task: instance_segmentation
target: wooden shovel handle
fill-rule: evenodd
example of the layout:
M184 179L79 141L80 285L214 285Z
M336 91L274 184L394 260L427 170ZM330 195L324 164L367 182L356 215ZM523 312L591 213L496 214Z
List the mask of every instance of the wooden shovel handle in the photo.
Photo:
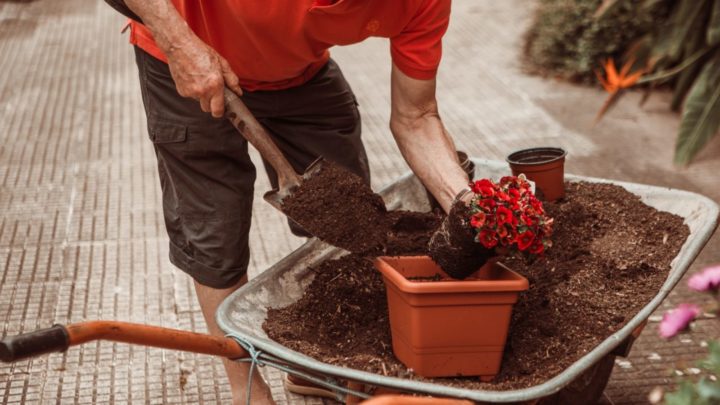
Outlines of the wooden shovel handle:
M12 362L54 352L62 352L73 346L97 340L103 340L119 342L219 356L234 359L247 357L247 353L234 339L154 326L115 321L91 321L72 324L67 326L58 325L45 329L5 338L0 341L0 360L4 362Z
M265 129L255 118L238 96L233 91L226 87L224 90L225 106L226 111L225 115L246 140L252 144L258 151L263 158L274 168L278 175L278 180L281 190L286 190L294 187L300 184L300 177L295 171L284 156Z

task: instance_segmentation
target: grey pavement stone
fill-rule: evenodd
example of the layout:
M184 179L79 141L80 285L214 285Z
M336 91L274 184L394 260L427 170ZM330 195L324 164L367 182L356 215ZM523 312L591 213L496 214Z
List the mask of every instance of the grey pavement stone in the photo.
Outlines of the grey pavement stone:
M154 156L147 135L132 51L125 37L117 34L124 21L101 2L86 0L39 0L30 2L0 2L0 100L0 335L14 334L62 323L99 319L114 319L160 325L200 332L206 331L191 281L169 263ZM693 166L680 170L671 165L671 152L679 117L668 112L667 95L654 96L644 108L636 106L640 94L630 92L598 127L589 124L605 96L600 91L524 75L519 57L522 32L530 21L532 8L522 1L455 0L438 81L438 96L444 121L459 147L473 156L501 159L513 149L549 143L569 149L568 172L689 189L720 200L716 174L720 167L720 138L713 141ZM0 404L33 403L166 403L170 404L229 403L230 395L220 360L205 356L103 342L12 365L0 364ZM332 52L358 96L373 175L373 186L376 190L407 170L388 129L390 64L387 40L372 39L356 46L335 48ZM628 358L630 367L616 367L605 394L607 403L644 403L648 392L657 385L668 387L676 380L671 371L701 356L703 341L720 334L716 320L702 320L690 339L662 340L656 336L657 321L651 321ZM260 174L257 183L251 235L251 278L304 242L288 233L283 216L261 200L269 182ZM281 371L262 368L279 404L322 404L331 402L295 395L284 390ZM715 236L692 269L720 261L720 240ZM701 299L680 284L662 306L666 309L681 301Z

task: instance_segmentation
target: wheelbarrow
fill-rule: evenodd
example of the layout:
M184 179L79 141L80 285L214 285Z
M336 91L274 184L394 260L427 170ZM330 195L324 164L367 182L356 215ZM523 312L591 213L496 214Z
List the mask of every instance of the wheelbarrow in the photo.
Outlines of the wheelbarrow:
M386 376L324 363L292 350L268 338L262 328L268 309L290 305L301 298L315 276L312 269L322 262L342 256L346 252L315 239L309 241L229 296L221 305L216 314L218 324L228 335L224 338L158 327L110 321L94 321L64 326L57 325L52 328L3 339L0 345L0 360L7 362L57 351L94 340L107 340L208 354L274 367L325 386L335 391L339 399L353 404L368 396L367 387L377 388L377 393L401 393L493 403L592 403L600 397L610 377L616 356L626 356L652 313L680 280L715 230L719 213L718 205L704 196L679 190L579 176L567 175L566 180L616 184L639 196L646 205L681 216L690 230L690 235L673 261L667 278L660 290L626 325L554 377L540 384L527 388L505 391L473 390ZM389 209L427 211L431 207L425 189L415 176L408 173L379 192ZM509 173L506 162L473 159L477 177L498 178ZM427 399L389 396L370 399L367 404L423 404ZM469 402L446 399L447 405L464 404Z

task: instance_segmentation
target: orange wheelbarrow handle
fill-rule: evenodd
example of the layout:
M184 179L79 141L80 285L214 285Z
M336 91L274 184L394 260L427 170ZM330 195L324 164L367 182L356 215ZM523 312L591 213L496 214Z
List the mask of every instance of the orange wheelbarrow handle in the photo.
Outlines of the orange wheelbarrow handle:
M0 361L8 363L53 352L62 352L73 346L96 340L103 340L133 344L219 356L234 359L247 357L248 353L233 339L168 328L116 321L90 321L77 323L66 326L60 325L11 337L4 337L0 343Z

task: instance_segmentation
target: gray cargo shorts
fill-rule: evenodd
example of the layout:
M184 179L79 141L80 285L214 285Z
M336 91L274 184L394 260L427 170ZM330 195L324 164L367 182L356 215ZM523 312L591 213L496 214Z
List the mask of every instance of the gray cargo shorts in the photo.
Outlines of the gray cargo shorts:
M248 240L256 170L248 155L248 143L225 118L217 119L202 111L198 102L179 95L166 64L136 47L135 51L150 139L155 149L162 192L164 218L170 241L170 261L201 284L214 288L227 288L237 283L246 273L250 255ZM268 131L296 171L300 173L319 156L338 163L369 181L370 177L366 153L361 140L361 121L355 97L338 66L332 60L304 85L284 90L247 92L241 98L258 120ZM265 162L265 168L273 187L277 187L277 175Z

